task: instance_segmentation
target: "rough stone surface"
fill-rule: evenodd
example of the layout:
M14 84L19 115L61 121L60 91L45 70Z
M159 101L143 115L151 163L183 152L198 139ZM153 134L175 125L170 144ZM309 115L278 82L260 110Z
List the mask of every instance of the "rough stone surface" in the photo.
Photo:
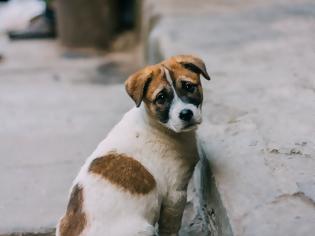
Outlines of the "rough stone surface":
M277 235L313 235L315 230L315 122L315 80L314 76L315 46L315 3L309 0L298 1L235 1L211 2L199 1L165 2L159 6L159 21L151 32L148 44L148 57L151 63L175 54L195 54L204 58L213 81L204 82L205 92L204 122L200 130L201 145L205 156L209 161L213 180L204 181L210 185L204 197L213 216L213 222L216 230L212 231L213 235ZM214 198L215 193L211 193L211 188L218 192L218 196ZM226 223L219 225L224 219L229 219ZM193 6L203 3L202 8ZM219 203L214 205L213 198Z

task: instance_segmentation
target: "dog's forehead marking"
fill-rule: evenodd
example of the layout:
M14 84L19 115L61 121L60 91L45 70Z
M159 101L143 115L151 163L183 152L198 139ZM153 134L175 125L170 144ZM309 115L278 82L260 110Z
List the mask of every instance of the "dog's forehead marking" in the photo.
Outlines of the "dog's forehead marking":
M173 82L168 69L166 68L164 68L165 73L166 77L166 79L173 89Z
M106 180L115 185L123 190L127 191L132 194L139 194L143 195L148 193L155 188L156 182L154 178L148 170L139 162L133 158L128 156L124 154L119 154L115 152L111 152L104 156L100 157L93 160L89 167L89 172Z
M81 234L85 227L87 223L86 215L83 209L84 196L83 193L83 188L77 184L73 187L70 197L66 212L66 213L60 221L59 230L60 236L77 236Z
M175 88L175 85L172 79L168 68L164 68L166 76L166 79L170 85L174 95L173 104L177 102L183 103L180 99Z
M173 80L172 79L168 68L164 68L165 73L167 82L169 83L173 92L174 96L174 101L178 100L178 96L176 90L174 86Z

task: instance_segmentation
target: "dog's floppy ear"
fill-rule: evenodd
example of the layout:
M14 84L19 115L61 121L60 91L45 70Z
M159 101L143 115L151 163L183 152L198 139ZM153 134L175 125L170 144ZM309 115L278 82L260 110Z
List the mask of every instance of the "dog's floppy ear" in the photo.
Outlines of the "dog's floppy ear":
M134 101L135 102L137 107L139 107L142 101L145 94L145 92L149 84L152 79L153 74L152 70L144 69L139 71L128 77L128 78L125 83L125 87L128 94Z
M210 77L208 73L207 72L205 64L200 58L189 55L180 55L175 57L176 62L177 62L187 69L193 72L198 74L202 74L205 79L210 80Z

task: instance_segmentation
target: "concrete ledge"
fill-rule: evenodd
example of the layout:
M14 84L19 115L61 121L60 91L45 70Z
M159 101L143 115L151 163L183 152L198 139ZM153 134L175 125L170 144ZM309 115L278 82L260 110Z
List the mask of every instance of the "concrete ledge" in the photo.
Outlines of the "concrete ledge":
M315 129L314 125L315 83L313 76L315 69L312 62L315 58L314 30L312 30L315 13L315 4L309 0L292 3L279 1L253 1L249 3L240 1L209 2L201 1L194 2L199 8L192 6L192 2L159 1L159 20L149 35L147 57L150 64L175 54L196 54L205 60L213 80L209 83L204 83L205 96L203 125L199 130L200 141L204 158L208 160L211 172L204 169L197 169L203 178L205 184L201 186L200 206L212 235L238 235L242 236L279 235L312 235L315 230L315 148Z
M52 230L46 230L43 232L33 233L35 232L29 233L15 233L5 234L1 234L0 236L55 236L55 229L50 229Z

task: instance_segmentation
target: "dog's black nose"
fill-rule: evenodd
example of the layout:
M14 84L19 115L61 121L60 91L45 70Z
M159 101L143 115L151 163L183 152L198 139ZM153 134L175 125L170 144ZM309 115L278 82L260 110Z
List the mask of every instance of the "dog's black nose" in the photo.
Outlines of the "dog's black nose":
M180 119L186 121L186 122L190 121L193 115L193 112L189 109L184 109L180 112L179 117Z

